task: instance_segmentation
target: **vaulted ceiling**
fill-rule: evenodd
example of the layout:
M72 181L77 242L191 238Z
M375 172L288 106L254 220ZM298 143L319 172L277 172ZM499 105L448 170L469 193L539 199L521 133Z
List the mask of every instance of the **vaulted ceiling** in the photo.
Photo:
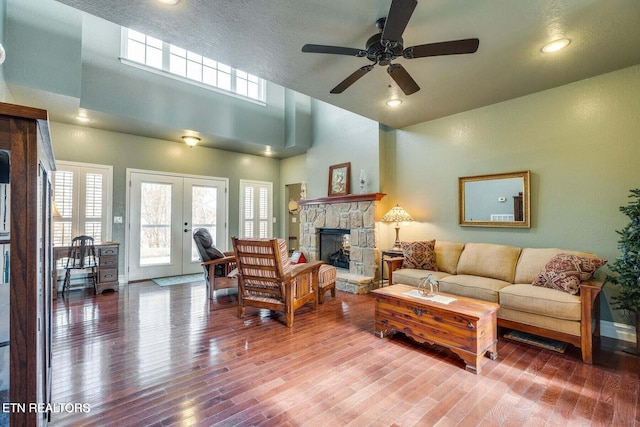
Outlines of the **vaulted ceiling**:
M302 45L308 43L364 49L367 39L378 31L375 27L376 20L388 14L391 0L296 0L253 1L249 0L181 0L176 6L168 6L156 0L57 0L62 3L121 25L138 30L255 74L270 81L393 127L399 128L537 92L640 63L640 3L636 0L551 0L519 1L419 0L403 35L404 47L450 40L476 38L480 39L478 51L472 54L393 60L407 70L422 90L410 95L404 95L382 66L377 66L341 94L329 94L332 88L362 66L372 63L365 58L301 52ZM570 47L552 54L543 54L540 49L546 43L559 38L571 39ZM384 101L397 95L403 102L399 107L389 108Z

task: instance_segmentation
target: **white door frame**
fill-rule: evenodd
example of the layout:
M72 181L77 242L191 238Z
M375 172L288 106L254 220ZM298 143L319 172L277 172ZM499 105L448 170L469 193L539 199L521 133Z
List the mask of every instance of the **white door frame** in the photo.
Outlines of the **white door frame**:
M229 178L220 177L173 173L169 172L127 168L126 171L126 192L125 190L126 199L125 212L128 212L125 216L125 235L124 256L124 280L127 284L129 280L129 258L131 247L131 238L129 214L131 208L130 204L131 188L131 173L137 173L185 178L212 180L218 180L223 181L225 186L224 199L224 229L222 232L223 240L225 243L221 250L225 250L229 240L229 229L228 225L229 211Z

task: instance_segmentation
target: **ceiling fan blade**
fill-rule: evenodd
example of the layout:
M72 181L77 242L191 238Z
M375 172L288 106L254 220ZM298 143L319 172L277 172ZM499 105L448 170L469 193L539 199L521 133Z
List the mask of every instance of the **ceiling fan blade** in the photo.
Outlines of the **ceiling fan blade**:
M302 48L302 52L317 53L334 54L345 55L349 56L362 57L366 55L366 53L360 49L344 47L309 44L305 44Z
M408 59L446 55L465 54L473 53L477 51L479 44L479 39L475 38L467 39L443 42L419 45L406 48L403 52L403 57Z
M394 42L400 41L403 33L417 4L417 0L393 0L387 17L385 23L381 38L382 40L386 40Z
M353 73L331 90L330 93L335 94L339 94L341 93L366 74L373 69L374 65L368 65L360 68Z
M398 64L390 64L387 70L388 73L398 85L406 95L410 95L420 90L420 88L402 65Z

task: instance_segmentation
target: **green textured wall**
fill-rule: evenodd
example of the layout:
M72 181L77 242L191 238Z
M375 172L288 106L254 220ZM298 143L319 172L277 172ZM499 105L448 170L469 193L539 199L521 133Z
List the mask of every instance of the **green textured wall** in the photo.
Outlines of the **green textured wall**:
M278 223L274 224L274 234L280 237L281 199L281 194L277 190L280 186L280 160L202 147L190 148L183 143L147 138L59 123L51 121L50 125L54 151L56 159L60 160L113 165L113 215L126 217L126 168L171 172L182 174L229 178L229 237L238 234L239 197L239 180L244 179L274 182L274 216L278 219ZM125 238L124 224L113 224L113 239L123 243ZM124 266L124 258L120 260Z
M396 184L393 190L398 201L417 221L401 229L401 239L408 240L430 238L466 242L491 242L526 247L553 247L591 251L612 261L618 253L616 230L624 226L627 220L619 211L619 206L627 204L629 189L640 187L640 120L640 65L491 106L432 121L395 131L396 141L386 142L386 158L395 160L389 167L394 168ZM502 229L462 227L457 225L457 177L514 171L531 170L531 213L532 227L528 229ZM602 318L629 323L618 313L611 313L606 303ZM386 226L385 240L381 247L390 246L393 240L392 230ZM610 285L604 288L607 300L614 290ZM601 269L601 277L607 269Z
M76 97L80 96L81 70L81 56L82 42L80 38L82 23L81 12L56 2L37 0L19 1L11 0L7 2L5 21L5 46L9 59L4 66L5 78L8 83L40 89L55 93Z
M379 126L377 122L371 120L342 109L314 99L312 103L313 131L313 146L308 150L306 160L306 175L308 198L326 197L328 193L328 180L329 166L346 162L351 162L351 193L359 193L358 177L362 168L368 176L368 182L366 188L367 193L378 192L380 187L379 174Z

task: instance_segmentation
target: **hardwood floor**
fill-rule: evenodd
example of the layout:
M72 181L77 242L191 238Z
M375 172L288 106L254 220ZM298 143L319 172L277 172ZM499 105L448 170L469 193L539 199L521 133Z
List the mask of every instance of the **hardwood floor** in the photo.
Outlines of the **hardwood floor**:
M595 351L593 366L581 363L577 349L570 347L564 355L499 338L497 360L484 359L480 376L465 371L463 361L446 349L417 344L397 333L391 340L374 337L374 305L372 295L354 295L338 291L336 299L328 295L315 313L309 306L296 311L294 328L285 328L282 317L252 308L242 320L236 317L236 295L220 293L215 301L207 300L204 282L160 288L149 281L127 285L118 292L97 296L73 291L68 301L58 297L53 308L53 403L88 403L91 411L52 413L53 426L212 426L255 425L278 426L494 426L498 425L539 426L611 425L620 426L640 426L640 359L618 349L619 342L602 338L602 349Z

